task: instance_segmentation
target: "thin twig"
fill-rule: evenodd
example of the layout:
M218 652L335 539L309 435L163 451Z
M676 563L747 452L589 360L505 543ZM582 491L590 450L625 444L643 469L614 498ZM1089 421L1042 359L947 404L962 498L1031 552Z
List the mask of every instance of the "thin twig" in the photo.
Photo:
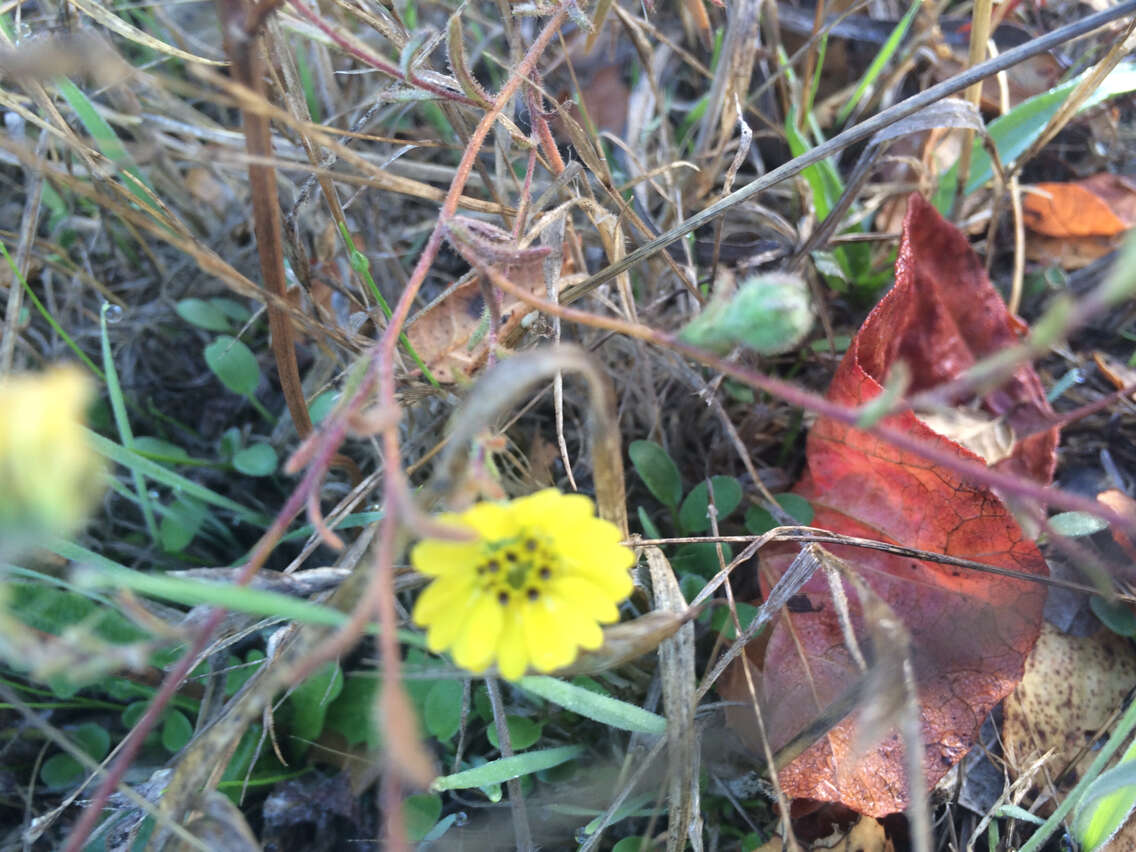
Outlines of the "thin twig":
M533 848L531 829L519 779L511 778L506 783L513 820L517 849L521 852L527 852ZM491 706L501 757L506 758L514 756L504 705L502 699L498 680L494 677L485 677L485 684Z

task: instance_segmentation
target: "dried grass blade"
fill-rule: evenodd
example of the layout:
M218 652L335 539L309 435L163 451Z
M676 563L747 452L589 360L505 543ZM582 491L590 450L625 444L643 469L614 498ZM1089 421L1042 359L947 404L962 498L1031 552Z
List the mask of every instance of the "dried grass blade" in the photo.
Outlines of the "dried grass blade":
M179 49L164 42L135 27L99 4L90 0L72 0L72 5L100 24L130 41L137 43L158 53L186 61L221 67L228 65L225 61L211 59Z
M692 848L697 852L702 849L702 824L699 788L699 746L694 720L696 704L696 684L693 623L687 621L673 637L663 642L659 648L659 675L662 679L663 703L667 718L669 807L667 846L668 852L681 852L689 839ZM688 608L672 569L663 552L658 547L648 547L645 552L651 577L655 608L681 614L686 612Z

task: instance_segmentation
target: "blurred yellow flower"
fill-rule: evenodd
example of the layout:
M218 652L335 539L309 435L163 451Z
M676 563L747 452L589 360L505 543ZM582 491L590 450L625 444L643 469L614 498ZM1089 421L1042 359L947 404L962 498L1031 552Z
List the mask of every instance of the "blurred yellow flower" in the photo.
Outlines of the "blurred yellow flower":
M85 410L94 393L92 382L75 366L58 366L44 373L0 377L0 535L25 539L48 533L65 535L77 529L101 494L99 475L103 468L101 459L88 443L82 422Z
M496 662L500 675L513 681L531 668L547 673L574 662L580 649L596 650L604 643L600 624L618 621L617 604L629 595L633 585L628 571L635 561L633 551L620 544L621 534L616 525L595 517L593 500L581 495L566 495L550 488L506 503L481 502L463 513L439 515L440 522L471 531L477 538L469 541L430 539L419 542L410 553L413 568L436 579L420 594L413 611L413 621L427 629L427 645L434 653L450 650L457 665L479 674Z

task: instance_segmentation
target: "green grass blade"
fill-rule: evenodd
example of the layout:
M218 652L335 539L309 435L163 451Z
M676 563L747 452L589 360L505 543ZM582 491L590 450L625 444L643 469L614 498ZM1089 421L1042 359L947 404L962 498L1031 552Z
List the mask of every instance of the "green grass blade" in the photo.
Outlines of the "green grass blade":
M826 32L822 35L817 48L817 57L812 80L809 83L808 93L804 107L806 115L812 115L816 94L819 88L822 72L827 55L828 37L828 33Z
M431 785L431 789L436 792L458 789L466 789L503 783L509 780L551 768L578 757L586 750L581 746L573 745L532 751L488 762L481 766L437 778Z
M341 530L368 526L381 520L385 514L381 511L371 511L351 514L334 523L328 523L333 530ZM290 532L281 538L281 543L286 542L305 539L316 531L312 525L306 524Z
M250 510L244 506L170 470L90 430L86 430L88 440L100 454L132 471L137 470L148 478L168 487L212 505L229 510L245 521L259 527L266 527L272 523L272 519L264 514Z
M1094 783L1118 749L1122 746L1136 727L1136 701L1129 705L1104 746L1097 754L1092 763L1080 780L1041 827L1037 829L1025 844L1019 848L1019 852L1038 852L1053 833L1062 827L1067 815L1079 802L1088 788Z
M666 718L632 704L612 698L552 677L533 676L522 678L518 683L521 689L552 702L579 715L587 717L608 726L631 731L655 734L664 734L666 727Z
M388 320L392 314L391 309L376 284L370 271L370 263L368 258L356 248L354 243L350 236L345 223L339 222L339 232L349 254L352 267L360 276L367 285L373 296ZM399 338L400 343L416 363L429 383L440 390L440 384L430 371L413 346L405 333L400 333Z
M133 450L133 435L126 409L121 387L113 359L108 337L106 314L110 305L105 303L100 312L100 328L102 353L109 399L122 446L129 450ZM131 472L135 490L146 528L152 542L158 542L158 530L144 477L136 467Z
M895 54L922 4L922 0L915 0L907 12L893 30L879 52L872 61L853 95L840 109L837 116L837 124L842 125L852 111L861 101L868 90L874 83Z
M1093 852L1108 842L1125 823L1136 805L1136 763L1132 763L1136 755L1136 744L1132 744L1115 767L1101 774L1086 791L1077 805L1073 823L1073 833L1085 852Z
M188 606L209 605L256 616L338 628L348 622L350 615L327 606L274 591L158 574L147 574L130 569L72 542L58 540L47 546L54 552L83 566L74 576L73 583L80 589L129 589L139 594L171 601ZM425 637L412 631L398 630L396 634L402 643L425 647ZM369 633L377 633L377 625L370 625Z
M1049 121L1080 82L1079 77L1024 101L1008 113L989 123L987 130L1004 164L1009 164L1023 154L1041 134ZM1126 63L1117 67L1086 100L1081 107L1082 112L1110 98L1136 91L1136 63ZM980 140L976 140L972 151L971 168L966 188L966 195L972 193L993 177L993 170L990 157ZM957 166L952 166L943 176L934 198L935 205L941 211L947 210L952 203L957 179Z
M20 272L14 260L10 255L3 242L0 242L0 252L8 263L15 279L19 281L27 295L40 313L52 328L76 355L78 359L98 377L100 381L106 381L103 373L94 363L79 347L70 335L63 329L38 298L24 277Z
M124 173L123 181L127 188L143 207L155 215L159 222L164 224L165 218L147 191L151 187L133 163L130 155L113 129L86 95L68 79L62 78L55 81L60 93L79 119L101 153L118 166Z

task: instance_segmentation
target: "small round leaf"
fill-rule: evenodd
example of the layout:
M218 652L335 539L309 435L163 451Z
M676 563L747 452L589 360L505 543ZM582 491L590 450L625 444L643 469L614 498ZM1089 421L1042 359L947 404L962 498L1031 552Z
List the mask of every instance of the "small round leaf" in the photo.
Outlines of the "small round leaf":
M463 688L462 683L457 680L438 680L431 687L426 697L423 710L425 726L428 732L440 742L448 742L459 730Z
M339 391L335 390L329 390L320 394L313 400L309 406L309 414L314 425L320 424L323 420L333 409L338 402L341 395Z
M208 300L209 304L214 307L230 319L238 323L242 324L248 321L252 315L250 309L244 304L231 298L221 297L217 297Z
M110 750L110 736L106 728L93 722L83 722L69 732L72 739L86 753L96 760L102 760Z
M277 469L278 459L276 452L269 444L259 443L245 448L237 452L233 458L233 466L240 472L246 475L258 477L271 475Z
M659 538L661 537L658 529L654 523L647 514L643 506L637 507L637 515L645 537L650 538Z
M542 725L524 717L510 715L505 718L512 748L516 751L521 751L530 747L538 741L542 732ZM487 731L487 736L491 744L496 748L500 748L495 724L491 723Z
M205 347L204 354L206 362L211 370L228 389L243 396L249 396L255 391L260 379L260 369L255 356L244 343L227 335L222 335Z
M637 472L653 495L666 506L671 507L677 506L681 498L682 488L679 472L674 462L662 447L655 442L637 439L630 444L628 450L631 461Z
M180 317L193 325L206 330L217 332L228 332L231 328L230 318L214 303L195 298L188 298L179 301L174 308Z
M162 746L169 752L174 753L180 751L193 737L193 726L187 717L179 710L172 710L165 717L161 733Z
M1096 516L1080 511L1072 511L1057 514L1049 518L1048 522L1053 531L1060 535L1070 537L1079 537L1093 534L1107 528L1107 522Z
M718 552L719 543L704 541L680 545L671 561L672 568L678 576L697 575L705 580L714 576L720 569L722 564L728 564L733 558L732 548L727 543L721 543L722 563L719 563Z
M775 495L775 500L785 513L798 523L806 525L811 523L815 513L808 501L794 494L786 493ZM780 525L769 511L761 507L752 506L746 511L745 520L745 525L748 532L754 535L760 535Z
M60 753L52 755L41 765L40 778L44 785L52 789L66 788L77 782L82 778L84 771L82 766L71 754Z
M403 817L408 838L411 843L418 843L426 836L437 823L441 815L442 809L442 800L437 794L418 794L407 797L403 804Z
M1090 607L1103 624L1118 635L1131 637L1136 636L1136 615L1128 605L1120 601L1110 601L1100 596L1092 596L1090 600Z
M710 528L709 509L709 489L706 482L702 481L695 485L688 494L679 511L679 522L684 531L697 533L705 531ZM742 498L742 489L737 480L726 476L713 476L711 481L719 523L736 509Z

